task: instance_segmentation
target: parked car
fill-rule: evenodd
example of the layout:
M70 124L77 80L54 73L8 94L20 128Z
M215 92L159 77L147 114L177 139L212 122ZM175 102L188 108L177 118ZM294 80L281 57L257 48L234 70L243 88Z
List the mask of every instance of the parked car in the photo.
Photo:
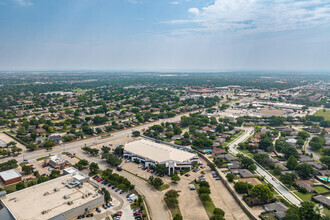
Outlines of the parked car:
M118 187L114 185L115 186L110 187L113 189L116 189Z
M126 192L123 190L119 193L122 194Z
M121 190L118 188L114 191L117 192Z

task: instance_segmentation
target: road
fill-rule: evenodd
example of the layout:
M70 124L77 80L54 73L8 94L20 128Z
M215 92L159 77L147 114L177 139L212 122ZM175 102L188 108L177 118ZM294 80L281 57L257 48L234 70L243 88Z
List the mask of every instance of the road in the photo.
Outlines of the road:
M294 195L293 194L289 189L280 184L280 181L278 180L277 179L258 164L256 163L257 170L256 171L259 175L263 176L266 180L268 182L273 185L274 189L285 199L295 205L299 206L301 201L299 198ZM240 137L230 144L229 147L230 152L231 152L236 155L236 154L241 153L240 151L236 149L236 146L240 143L244 141L250 136L253 134L254 128L251 127L247 128L241 128L245 130L245 133ZM245 156L250 157L248 156L243 153Z

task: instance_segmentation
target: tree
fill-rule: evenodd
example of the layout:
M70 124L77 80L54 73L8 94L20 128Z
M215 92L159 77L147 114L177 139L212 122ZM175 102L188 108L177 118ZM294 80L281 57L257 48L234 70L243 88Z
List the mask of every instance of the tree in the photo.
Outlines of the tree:
M330 156L322 156L320 160L320 161L328 167L330 167Z
M181 180L179 176L177 175L175 175L171 177L172 182L176 183Z
M26 173L27 174L32 174L33 170L33 167L29 166L23 166L22 169L22 171Z
M310 134L306 131L299 131L298 133L298 137L300 137L304 140L305 140L310 137Z
M173 219L174 220L183 220L182 216L178 213L178 214L175 215Z
M323 149L323 144L325 143L325 139L323 137L315 136L317 137L313 137L309 143L309 144L313 151L317 151L321 149L322 147Z
M158 178L154 178L153 182L152 180L152 185L156 188L158 189L159 188L164 184L162 180L163 179L161 179L157 177Z
M312 165L304 163L304 164L299 165L297 169L297 172L299 176L303 179L308 179L312 177L316 174L316 172L312 166Z
M108 191L108 190L103 187L102 190L102 191L104 194L104 199L107 204L109 202L112 201L112 199L109 192Z
M105 146L104 146L100 149L104 152L102 153L109 153L111 149L109 147Z
M283 169L279 166L275 166L274 170L273 171L275 175L280 175L282 170Z
M92 173L96 173L99 169L99 167L97 163L93 162L89 165L89 168Z
M211 192L209 188L210 187L203 186L199 188L198 193L201 194L210 194Z
M284 174L285 175L281 174L279 180L280 178L280 181L284 184L289 185L290 188L293 184L295 180L296 178L297 180L297 176L293 173L286 173Z
M27 187L25 185L23 182L20 182L16 184L16 190L18 191Z
M300 220L300 215L299 211L297 207L291 207L286 211L285 220Z
M52 169L50 176L49 175L50 179L54 179L60 176L60 171L56 169L54 169L53 171Z
M235 190L239 193L241 194L244 193L248 193L248 190L253 188L253 185L249 183L245 182L236 182L234 186Z
M226 175L226 179L227 178L229 182L233 182L233 181L235 177L235 175L231 173L229 173Z
M174 208L178 205L178 201L177 199L179 196L178 192L174 190L170 190L163 196L165 197L165 201L168 207L173 208Z
M298 161L297 160L294 156L290 156L286 165L286 167L290 170L295 170L299 165Z
M251 195L256 197L262 200L266 200L271 198L273 197L273 193L271 191L268 186L262 184L258 184L260 185L257 185L251 189Z
M321 216L319 208L316 206L314 202L308 201L305 201L301 202L301 207L299 207L299 210L301 219L310 220L317 220L321 219Z
M138 131L133 131L132 134L135 138L136 137L140 136L140 132Z

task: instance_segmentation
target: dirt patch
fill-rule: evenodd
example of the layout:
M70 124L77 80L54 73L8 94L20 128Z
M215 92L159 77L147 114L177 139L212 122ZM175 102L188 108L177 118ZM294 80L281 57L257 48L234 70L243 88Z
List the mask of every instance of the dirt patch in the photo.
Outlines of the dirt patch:
M272 109L266 108L267 109L262 109L257 112L261 114L263 115L272 116L282 116L288 111L276 109Z

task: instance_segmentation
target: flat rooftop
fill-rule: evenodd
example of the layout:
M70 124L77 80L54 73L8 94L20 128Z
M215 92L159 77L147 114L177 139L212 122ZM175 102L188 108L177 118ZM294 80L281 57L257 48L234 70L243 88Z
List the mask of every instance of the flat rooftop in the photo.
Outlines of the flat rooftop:
M174 148L164 144L160 144L152 141L142 139L137 141L131 142L125 145L124 150L129 152L143 157L160 163L166 161L170 160L178 162L187 162L191 160L192 158L197 156L198 155L192 153Z
M5 181L13 179L19 177L21 177L21 174L17 171L15 169L12 169L8 170L1 172L0 173L1 178Z
M88 182L84 182L81 188L75 187L69 188L62 183L72 179L72 175L69 174L52 180L9 194L4 198L1 199L4 204L16 219L33 220L44 220L49 219L58 215L95 199L101 196L93 185ZM84 198L81 197L89 193L91 193L91 195ZM67 199L63 198L66 194L70 197ZM72 201L74 204L68 205L68 201ZM45 210L49 211L45 214L41 214ZM58 191L53 191L56 187ZM47 191L49 195L44 195Z

